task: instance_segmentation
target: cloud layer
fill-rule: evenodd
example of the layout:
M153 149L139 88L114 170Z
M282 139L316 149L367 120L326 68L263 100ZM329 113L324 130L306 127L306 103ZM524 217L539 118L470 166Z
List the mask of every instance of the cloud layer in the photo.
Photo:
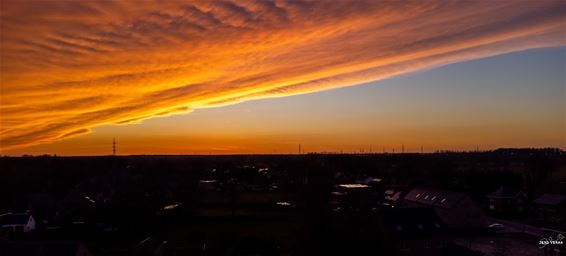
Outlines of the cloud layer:
M252 99L285 96L353 85L446 64L532 48L565 45L566 4L562 1L437 1L331 1L207 1L186 2L178 1L41 1L0 0L1 55L0 72L0 149L4 150L51 142L87 133L92 127L108 124L126 124L157 116L189 112L198 108L225 105Z

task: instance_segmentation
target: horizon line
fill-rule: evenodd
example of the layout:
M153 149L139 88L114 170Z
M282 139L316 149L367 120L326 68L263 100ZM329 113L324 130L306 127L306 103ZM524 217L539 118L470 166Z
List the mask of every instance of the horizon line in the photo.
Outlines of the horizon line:
M495 149L483 150L439 150L424 152L413 151L399 152L335 152L317 151L301 153L271 153L267 152L257 153L208 153L176 154L119 154L79 155L51 154L40 154L0 155L0 158L34 157L145 157L174 156L255 156L298 156L302 155L306 156L311 155L410 155L452 154L465 153L492 153L499 150L540 150L538 151L549 150L558 151L561 153L566 153L566 150L556 147L500 147Z

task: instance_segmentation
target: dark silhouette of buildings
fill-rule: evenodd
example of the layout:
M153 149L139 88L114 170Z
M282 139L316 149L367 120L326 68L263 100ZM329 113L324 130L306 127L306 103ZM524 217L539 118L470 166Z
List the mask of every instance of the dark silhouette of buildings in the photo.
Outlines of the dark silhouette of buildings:
M564 230L560 223L564 214L564 187L559 179L566 162L564 152L554 150L506 149L490 152L454 152L427 154L301 154L277 155L197 156L14 157L0 157L0 216L12 212L23 212L26 219L16 223L6 218L4 231L13 230L17 224L21 232L5 232L0 238L0 255L38 254L71 243L70 255L119 256L142 255L361 255L367 253L381 255L491 255L494 251L477 251L481 248L494 248L490 241L513 240L514 244L505 250L510 256L519 251L543 252L537 243L541 235L555 237ZM513 220L502 222L506 227L496 231L488 228L489 224L498 223L497 216L486 218L483 212L490 212L490 194L494 200L495 209L512 210L520 206L513 200L524 197L501 185L524 188L524 195L537 200L525 200L525 208L533 209L521 218L529 227L526 232ZM23 233L31 214L36 226ZM21 248L37 248L25 251Z
M566 220L566 195L562 194L543 194L535 199L534 203L537 210L538 216L539 219L545 222L552 223L559 225L563 225Z
M489 202L489 211L494 214L498 216L521 216L525 214L527 210L528 206L528 199L525 193L519 190L506 186L501 186L495 191L487 195Z
M481 208L468 196L462 193L458 192L431 189L427 188L415 188L407 193L403 200L408 207L430 207L434 208L440 217L448 227L457 229L468 228L483 228L487 225L486 217Z

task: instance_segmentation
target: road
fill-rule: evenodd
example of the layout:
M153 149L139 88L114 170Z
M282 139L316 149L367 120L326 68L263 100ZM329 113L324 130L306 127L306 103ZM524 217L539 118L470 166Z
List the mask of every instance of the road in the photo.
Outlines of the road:
M495 223L503 224L505 228L503 232L518 232L527 234L538 237L544 237L544 229L541 227L534 226L528 225L510 220L506 220L493 218L488 218L488 221L490 224Z

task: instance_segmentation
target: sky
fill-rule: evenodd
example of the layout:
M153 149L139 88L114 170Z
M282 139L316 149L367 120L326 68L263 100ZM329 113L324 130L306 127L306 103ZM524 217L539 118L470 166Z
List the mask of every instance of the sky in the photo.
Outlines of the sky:
M559 1L433 2L334 1L331 5L323 2L284 1L200 1L194 2L122 1L34 1L0 0L1 55L0 70L0 153L11 155L29 154L94 155L111 153L112 138L117 138L119 154L186 154L295 153L300 143L306 152L368 152L417 151L490 149L501 147L565 147L566 3Z

